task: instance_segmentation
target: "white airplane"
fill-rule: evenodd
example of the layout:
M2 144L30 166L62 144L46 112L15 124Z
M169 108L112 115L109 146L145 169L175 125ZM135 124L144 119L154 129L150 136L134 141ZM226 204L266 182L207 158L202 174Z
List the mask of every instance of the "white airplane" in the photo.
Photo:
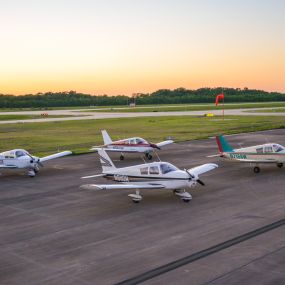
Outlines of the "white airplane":
M43 166L43 163L46 161L64 156L69 155L73 152L69 151L65 151L54 154L40 158L35 156L33 156L26 151L27 150L19 149L15 149L13 150L7 151L0 153L0 169L28 169L28 176L33 177L39 172L39 166Z
M81 178L88 178L101 177L121 183L122 184L97 184L81 185L82 188L102 190L125 189L135 189L137 193L127 195L136 203L140 202L142 198L139 191L141 189L160 189L171 190L185 202L189 202L193 197L184 189L189 189L193 187L198 183L204 186L205 184L199 179L199 175L205 173L218 167L218 165L210 163L199 166L186 170L180 170L175 166L167 162L155 162L120 168L116 168L112 161L105 151L104 149L97 149L102 167L102 174L83 177Z
M217 136L216 140L220 154L218 156L231 161L245 162L256 165L253 169L255 173L259 173L260 169L259 164L268 163L274 163L280 168L282 168L285 161L285 149L282 145L274 143L270 143L242 148L237 149L233 149L227 141L223 136Z
M160 149L165 146L173 143L173 140L169 140L163 141L157 144L151 143L139 137L128 138L126 139L116 141L112 141L106 130L101 130L102 134L104 143L104 145L98 147L102 148L107 151L117 152L121 152L120 159L121 160L125 159L123 153L144 153L146 157L151 161L152 157L151 153L156 149ZM97 150L98 146L94 146L91 150Z

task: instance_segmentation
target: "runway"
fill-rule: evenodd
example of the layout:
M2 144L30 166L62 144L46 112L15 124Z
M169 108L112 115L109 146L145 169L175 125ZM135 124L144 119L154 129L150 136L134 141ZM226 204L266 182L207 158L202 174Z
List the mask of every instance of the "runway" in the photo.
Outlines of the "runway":
M220 116L221 114L221 110L213 109L214 110L191 111L173 111L165 112L167 111L151 112L121 112L123 113L117 112L98 112L86 109L73 109L69 110L50 110L45 112L52 116L62 116L64 117L52 118L46 117L42 118L32 119L0 120L0 124L28 123L37 122L37 123L44 122L54 122L76 120L93 120L98 119L121 118L146 117L176 116L203 116L208 113L211 113L215 115ZM225 109L225 115L248 116L285 116L285 112L262 112L262 109L269 109L268 108L232 109ZM42 111L16 111L14 112L0 112L0 115L41 115Z
M35 178L28 178L23 171L3 172L0 178L0 284L117 284L232 239L281 220L285 219L285 168L280 169L273 165L261 165L261 173L254 174L251 166L244 164L220 162L218 158L205 158L218 152L213 139L204 140L174 144L159 153L161 160L169 161L181 168L189 168L207 162L217 162L221 167L200 177L207 186L198 186L191 191L193 199L189 204L183 202L170 191L158 190L142 190L143 200L140 204L133 204L127 195L133 191L96 191L79 189L80 184L93 183L96 180L83 181L79 177L99 173L101 168L96 154L67 157L47 164ZM284 264L285 260L285 227L281 226L248 239L149 279L140 284L283 284L285 280ZM285 145L285 129L229 136L228 140L234 147L254 145L270 141ZM126 160L122 162L113 154L116 166L133 165L142 161L135 155L126 155ZM95 182L106 183L101 177Z

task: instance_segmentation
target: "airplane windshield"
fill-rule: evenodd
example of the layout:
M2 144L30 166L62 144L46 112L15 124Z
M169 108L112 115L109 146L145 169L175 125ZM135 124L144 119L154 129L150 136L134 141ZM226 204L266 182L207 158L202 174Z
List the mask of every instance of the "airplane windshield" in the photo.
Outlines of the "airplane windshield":
M168 164L164 163L160 165L161 170L162 174L164 174L175 171L178 169L176 167L170 164Z
M136 138L136 143L139 144L143 144L147 142L143 139L141 138Z
M284 151L285 149L283 146L279 145L273 145L273 149L275 153L276 152Z
M23 152L25 151L19 150L18 149L15 153L16 158L17 157L21 157L27 155Z

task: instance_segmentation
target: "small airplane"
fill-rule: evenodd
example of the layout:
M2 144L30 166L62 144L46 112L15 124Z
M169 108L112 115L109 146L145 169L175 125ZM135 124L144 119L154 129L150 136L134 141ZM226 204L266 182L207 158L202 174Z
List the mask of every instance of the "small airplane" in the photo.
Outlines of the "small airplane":
M119 152L121 153L120 158L120 160L124 160L124 156L123 153L144 153L147 159L151 160L153 158L152 157L151 153L156 149L160 149L165 146L173 143L174 141L173 140L169 140L163 141L157 144L151 143L139 137L128 138L126 139L116 141L112 141L106 130L101 130L102 134L104 143L104 145L99 147L105 149L106 151ZM98 146L95 146L90 149L93 150L97 150Z
M97 184L81 185L82 188L102 190L125 189L135 189L137 193L128 195L136 204L142 200L139 190L142 189L160 189L171 190L185 202L189 202L193 197L184 189L190 189L198 184L205 185L199 178L200 175L218 167L218 165L211 163L205 164L186 170L187 169L181 170L175 166L167 162L155 162L120 168L116 168L112 161L104 149L97 149L102 167L102 174L83 177L83 179L88 178L101 177L121 183L122 184Z
M277 167L282 168L285 161L285 147L279 144L274 143L270 143L242 148L237 149L233 149L224 137L221 135L216 137L216 141L218 146L219 152L219 156L223 158L232 161L245 162L256 165L253 169L254 173L259 173L260 169L259 164L268 163L276 163Z
M23 149L15 149L13 150L7 151L0 153L0 169L28 169L28 176L33 177L39 172L39 166L43 167L43 163L46 161L57 158L72 154L72 152L70 151L65 151L54 154L40 158L35 156L33 156L27 151Z

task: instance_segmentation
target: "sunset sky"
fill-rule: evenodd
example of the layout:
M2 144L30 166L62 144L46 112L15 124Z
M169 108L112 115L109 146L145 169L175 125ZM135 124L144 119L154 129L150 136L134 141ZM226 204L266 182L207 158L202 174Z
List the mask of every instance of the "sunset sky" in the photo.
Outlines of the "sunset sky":
M139 92L152 92L158 89L183 87L193 89L204 87L244 87L285 92L285 0L48 0L11 0L0 2L0 29L1 33L0 58L0 93L9 94L22 94L53 91L64 91L73 90L91 94L128 95Z

